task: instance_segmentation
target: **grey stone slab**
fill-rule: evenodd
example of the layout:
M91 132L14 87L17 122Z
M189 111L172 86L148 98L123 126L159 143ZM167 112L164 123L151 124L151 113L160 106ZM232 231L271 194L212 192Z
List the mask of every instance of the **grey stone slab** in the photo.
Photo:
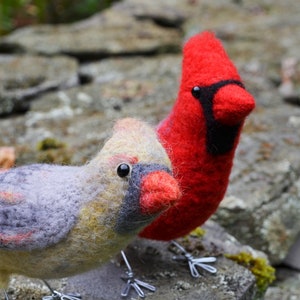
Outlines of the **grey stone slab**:
M87 60L115 55L151 54L169 52L178 52L180 48L182 36L180 30L172 28L166 28L156 25L150 20L138 20L121 12L117 12L113 10L109 10L84 22L75 23L72 25L52 25L30 26L16 31L0 40L0 51L17 51L49 55L66 54Z
M28 103L24 100L36 97L44 92L55 89L65 89L74 86L78 84L78 64L76 60L65 56L57 56L52 58L33 55L0 55L0 115L7 115L14 112L19 112L28 108Z

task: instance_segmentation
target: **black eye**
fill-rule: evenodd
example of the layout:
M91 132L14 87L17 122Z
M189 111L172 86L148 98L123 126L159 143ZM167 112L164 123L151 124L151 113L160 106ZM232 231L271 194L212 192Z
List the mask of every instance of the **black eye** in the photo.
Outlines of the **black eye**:
M126 177L129 173L130 175L131 169L130 165L129 165L125 163L121 163L117 168L117 172L118 176L122 178L122 177Z
M198 99L200 98L201 92L201 88L198 86L196 86L192 88L191 92L194 97Z

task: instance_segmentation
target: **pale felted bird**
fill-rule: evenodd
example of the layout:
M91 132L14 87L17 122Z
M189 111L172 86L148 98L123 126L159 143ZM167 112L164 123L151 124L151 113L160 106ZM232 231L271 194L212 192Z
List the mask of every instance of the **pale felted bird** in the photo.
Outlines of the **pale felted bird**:
M173 205L180 196L180 191L177 182L171 174L171 165L165 150L158 141L155 131L144 123L134 119L127 118L117 122L112 135L97 156L84 166L63 166L43 164L35 164L11 169L0 173L0 287L5 289L9 282L10 275L14 273L36 278L47 279L64 277L87 271L106 262L128 244L136 234L163 211ZM49 299L74 299L70 298L46 298Z

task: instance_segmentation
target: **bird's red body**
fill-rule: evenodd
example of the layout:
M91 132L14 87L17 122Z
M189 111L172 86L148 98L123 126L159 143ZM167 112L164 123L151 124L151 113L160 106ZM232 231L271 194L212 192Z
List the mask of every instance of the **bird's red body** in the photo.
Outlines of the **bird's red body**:
M254 99L245 89L236 68L230 60L220 42L212 33L204 32L191 38L184 47L181 84L177 100L171 112L166 119L161 122L157 129L160 140L164 146L171 160L176 178L180 184L183 194L180 200L141 232L140 236L147 238L161 240L170 240L186 235L192 230L201 225L215 212L227 189L235 151L244 121L255 105Z

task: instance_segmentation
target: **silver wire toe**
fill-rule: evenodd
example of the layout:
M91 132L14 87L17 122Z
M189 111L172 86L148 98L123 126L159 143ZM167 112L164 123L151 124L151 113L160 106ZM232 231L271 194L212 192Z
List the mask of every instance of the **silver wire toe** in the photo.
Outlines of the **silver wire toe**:
M176 260L186 260L188 263L190 271L192 277L196 278L200 277L200 273L198 271L197 267L201 268L213 274L217 272L217 269L212 266L206 264L208 263L217 261L215 257L208 257L194 258L192 254L188 252L180 245L176 242L172 240L172 244L178 248L182 253L182 256L174 256L173 259Z
M157 291L155 287L147 283L140 280L134 278L134 274L125 254L122 250L121 252L122 256L127 268L126 275L126 277L122 277L123 280L127 281L121 293L122 298L123 297L127 297L128 296L131 289L133 288L140 298L145 298L145 294L141 288L142 287L151 291L153 292Z
M50 285L49 285L47 281L43 280L43 281L48 288L51 292L52 294L49 296L45 296L41 299L44 300L80 300L82 299L81 295L77 293L71 294L64 294L56 291L52 289Z

